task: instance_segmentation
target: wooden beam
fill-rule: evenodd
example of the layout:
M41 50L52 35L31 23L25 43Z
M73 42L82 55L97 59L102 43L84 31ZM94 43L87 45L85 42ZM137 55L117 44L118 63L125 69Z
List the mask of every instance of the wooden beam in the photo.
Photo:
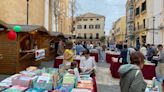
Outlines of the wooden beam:
M21 39L20 37L20 42L21 42L30 35L28 34L24 35Z

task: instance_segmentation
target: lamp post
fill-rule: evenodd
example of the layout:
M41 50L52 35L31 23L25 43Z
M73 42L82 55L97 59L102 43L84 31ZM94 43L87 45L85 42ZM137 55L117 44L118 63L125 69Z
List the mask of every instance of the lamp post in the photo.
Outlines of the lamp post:
M28 22L29 17L29 0L27 0L27 26L29 23L28 24L29 20Z
M155 24L155 17L153 17L153 43L154 45L155 33L155 28L154 30Z

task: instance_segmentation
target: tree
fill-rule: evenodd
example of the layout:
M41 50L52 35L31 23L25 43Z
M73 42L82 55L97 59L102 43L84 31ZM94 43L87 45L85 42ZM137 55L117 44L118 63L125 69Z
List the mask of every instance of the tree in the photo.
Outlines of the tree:
M56 28L56 32L58 29L58 20L60 12L60 0L54 0L54 12L55 20Z
M73 33L74 30L75 32L75 27L74 29L75 24L75 20L74 19L77 8L76 5L76 0L70 0L70 5L71 19L71 32Z
M100 39L101 42L105 42L106 38L105 36L102 36Z

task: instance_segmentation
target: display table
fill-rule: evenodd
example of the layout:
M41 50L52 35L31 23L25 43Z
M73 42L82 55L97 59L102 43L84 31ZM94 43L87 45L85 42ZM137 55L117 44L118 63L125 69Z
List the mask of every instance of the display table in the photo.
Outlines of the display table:
M106 52L106 59L107 63L111 63L112 59L112 57L118 58L120 56L120 52L107 51Z
M143 75L145 79L150 79L150 80L154 77L156 76L155 68L155 64L153 63L149 63L151 62L146 61L146 63L145 63L143 68L142 71Z
M59 56L55 58L54 64L54 68L59 68L59 65L63 63L64 56L63 58L63 56ZM77 61L79 66L80 62L80 56L78 55L74 57L74 61Z
M151 79L156 76L155 73L156 75L155 70L155 64L145 61L147 62L145 63L143 68L142 71L143 75L145 79ZM118 62L118 58L112 58L112 60L110 66L111 75L115 78L119 78L119 75L118 70L121 64L122 63Z
M152 90L154 89L153 86L153 81L151 80L146 80L144 81L148 84L147 85L145 92L164 92L162 90L162 85L159 81L155 80L155 86L156 88L157 86L156 91Z
M95 61L98 62L99 58L98 57L98 52L92 52L91 51L90 56L94 56L95 57Z
M60 66L60 69L54 68L48 68L38 69L31 71L32 69L33 68L28 68L31 69L30 71L23 71L19 73L21 74L16 74L11 76L7 78L1 82L0 83L0 92L4 91L5 89L5 92L72 92L72 91L73 89L77 89L80 91L73 91L74 92L97 92L97 90L96 77L91 77L88 75L79 75L78 71L77 69L70 70L68 71L64 70L65 71L61 71L62 68ZM88 89L88 91L81 91L84 89ZM70 73L69 71L72 70L70 71L74 71L74 73ZM80 79L78 82L77 80L80 78ZM16 88L16 89L13 88L17 87ZM13 90L15 91L10 91ZM77 72L75 71L77 70ZM16 80L18 81L15 81Z
M110 65L110 69L112 77L117 78L119 78L119 75L118 70L121 64L122 63L118 62L118 58L112 58L111 64Z

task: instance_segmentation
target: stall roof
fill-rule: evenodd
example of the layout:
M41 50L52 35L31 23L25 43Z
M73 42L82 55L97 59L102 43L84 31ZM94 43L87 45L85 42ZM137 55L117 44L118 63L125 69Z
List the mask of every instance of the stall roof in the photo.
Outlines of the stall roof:
M8 24L8 29L11 29L15 26L21 26L22 27L22 31L20 32L31 32L35 30L46 32L48 31L42 26L36 25L26 25L12 24Z
M4 21L0 20L0 26L5 27L3 28L7 28L8 27L6 23Z

